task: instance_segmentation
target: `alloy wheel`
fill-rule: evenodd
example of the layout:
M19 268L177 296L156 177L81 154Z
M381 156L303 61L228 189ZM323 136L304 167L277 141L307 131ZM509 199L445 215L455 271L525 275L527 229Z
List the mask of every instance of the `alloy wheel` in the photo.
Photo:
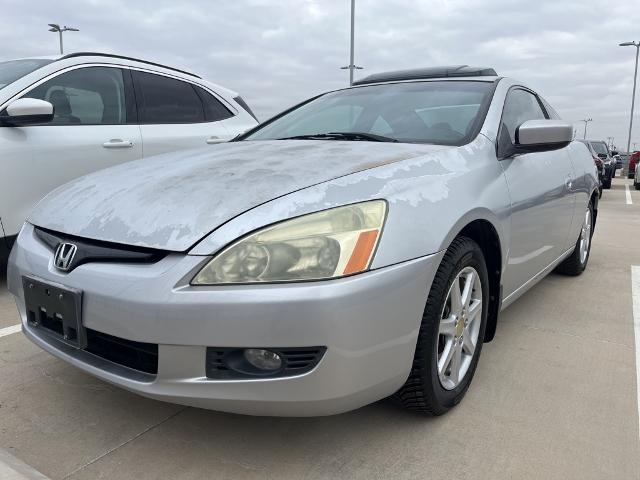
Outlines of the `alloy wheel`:
M581 232L580 239L579 247L580 255L580 261L582 265L586 262L589 251L591 237L592 223L591 217L592 217L590 208L587 208Z
M437 356L437 367L440 384L447 390L451 390L457 387L464 378L472 362L478 341L479 333L482 320L483 303L482 288L478 272L473 267L467 266L456 275L448 292L442 312L439 328Z

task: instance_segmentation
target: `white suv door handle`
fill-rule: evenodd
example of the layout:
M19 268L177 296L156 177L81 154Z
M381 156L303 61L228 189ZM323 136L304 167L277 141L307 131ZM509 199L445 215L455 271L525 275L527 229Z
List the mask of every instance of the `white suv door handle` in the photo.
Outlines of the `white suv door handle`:
M224 142L225 140L216 136L210 136L206 141L207 144L215 144Z
M120 139L112 139L102 144L104 148L131 148L134 144L130 141L128 141Z

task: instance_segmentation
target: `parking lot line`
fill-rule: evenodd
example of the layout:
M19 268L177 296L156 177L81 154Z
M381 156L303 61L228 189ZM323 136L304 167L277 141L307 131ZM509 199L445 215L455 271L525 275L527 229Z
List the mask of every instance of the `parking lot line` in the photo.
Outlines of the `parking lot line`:
M635 341L636 368L637 378L636 377L637 385L637 394L639 423L639 430L640 428L640 266L632 266L632 293Z
M633 203L630 191L629 184L625 184L626 203L628 205L633 204Z
M0 448L0 479L7 480L49 480L49 478L13 456Z
M18 325L14 325L0 329L0 337L2 337L16 333L20 332L21 330L21 324L16 324Z

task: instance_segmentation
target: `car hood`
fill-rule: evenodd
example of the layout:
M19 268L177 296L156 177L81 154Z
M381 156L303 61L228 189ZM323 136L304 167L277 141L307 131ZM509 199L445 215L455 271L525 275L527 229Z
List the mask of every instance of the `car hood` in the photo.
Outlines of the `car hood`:
M38 204L27 220L34 225L70 235L111 242L174 251L185 251L205 236L234 217L254 207L297 190L353 173L420 156L436 151L454 147L373 142L322 141L275 141L232 142L205 149L177 152L126 163L79 178L53 191Z

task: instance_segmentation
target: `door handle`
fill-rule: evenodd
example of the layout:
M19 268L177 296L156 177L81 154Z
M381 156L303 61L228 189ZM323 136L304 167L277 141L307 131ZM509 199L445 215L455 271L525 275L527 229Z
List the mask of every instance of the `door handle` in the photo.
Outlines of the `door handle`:
M120 139L112 139L102 144L103 147L112 149L117 148L131 148L134 144L130 141L128 141Z
M571 190L572 188L572 180L570 176L568 175L565 180L565 185L568 190Z
M224 142L225 140L216 136L210 136L206 141L207 144L215 144Z

